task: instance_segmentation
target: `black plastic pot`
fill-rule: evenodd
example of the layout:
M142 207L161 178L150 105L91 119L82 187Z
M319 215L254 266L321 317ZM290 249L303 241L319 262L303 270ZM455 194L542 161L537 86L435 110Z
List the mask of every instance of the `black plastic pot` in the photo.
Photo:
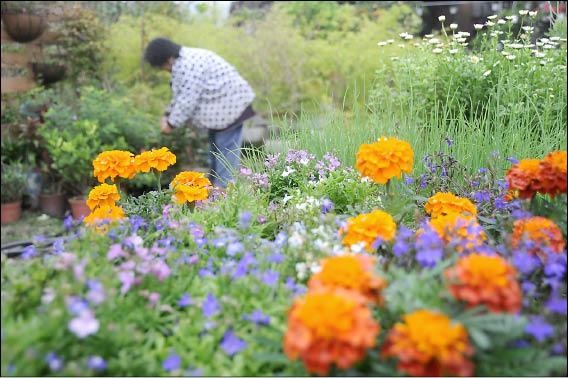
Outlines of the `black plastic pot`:
M44 17L21 10L9 10L9 9L2 12L2 19L4 28L11 38L17 42L26 43L34 40L43 34L47 25L46 20Z
M35 80L44 85L51 84L61 80L65 76L66 70L66 66L62 64L56 63L44 63L36 62L32 64L32 70L34 74Z

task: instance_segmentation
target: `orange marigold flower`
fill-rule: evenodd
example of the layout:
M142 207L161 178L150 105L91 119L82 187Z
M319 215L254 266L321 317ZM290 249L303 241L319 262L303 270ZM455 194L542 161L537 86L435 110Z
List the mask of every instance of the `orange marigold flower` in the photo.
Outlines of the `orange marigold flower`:
M399 360L397 366L398 370L412 376L471 376L474 371L474 364L468 359L473 353L465 327L458 323L454 323L445 315L427 310L419 310L403 316L403 322L396 323L389 332L381 351L382 357L395 357Z
M333 364L342 369L347 369L364 358L368 349L375 346L376 338L380 330L379 324L375 321L364 297L352 291L328 288L310 291L307 295L296 300L288 315L288 328L284 338L284 353L291 359L301 359L309 372L326 376Z
M161 172L165 171L168 167L176 163L176 156L172 153L171 153L167 147L162 147L161 149L155 150L146 151L140 154L135 157L135 163L138 171L143 172L148 172L152 169Z
M373 212L356 216L347 220L347 228L341 231L345 233L343 240L343 244L350 246L360 243L363 243L368 251L373 251L374 245L378 238L384 241L389 241L393 239L396 233L396 224L390 214L380 210L375 210Z
M516 279L516 270L506 260L499 256L492 256L480 254L472 254L460 258L454 266L446 270L445 274L448 281L448 289L456 299L467 303L468 307L475 307L483 304L492 312L500 312L517 313L522 307L522 291Z
M119 220L124 218L125 216L123 209L117 206L113 206L107 207L98 207L93 210L86 218L85 216L84 222L90 225L95 225L100 222L105 221L114 221Z
M510 190L517 193L520 198L525 199L529 199L533 197L535 193L541 189L542 185L539 178L541 160L537 159L523 159L517 164L513 165L506 174L506 177Z
M534 243L534 247L529 252L543 256L547 255L545 250L549 250L555 253L562 253L565 247L565 244L561 230L554 222L546 218L537 216L518 220L514 222L512 241L512 247L517 248L524 239Z
M446 244L455 244L458 252L472 251L483 245L486 238L485 233L477 221L475 217L468 215L464 215L456 213L451 213L446 215L441 215L430 220L429 224L438 234Z
M308 287L312 290L324 287L335 288L341 288L349 290L353 290L363 295L371 301L382 304L383 300L381 292L386 286L387 282L379 276L374 275L373 270L375 260L372 256L356 255L342 255L329 258L322 260L321 271L311 277L308 283Z
M120 198L116 185L111 185L104 183L93 188L88 195L87 204L90 209L93 210L98 207L105 208L115 206L115 204Z
M109 177L114 183L115 177L120 177L130 179L134 177L136 173L136 167L134 164L134 155L128 151L113 150L100 153L93 162L94 174L98 181L102 183Z
M425 205L425 211L433 218L443 215L453 214L451 213L460 214L467 214L475 216L477 215L477 208L469 199L460 197L448 192L439 192L430 197Z
M356 168L362 176L367 177L380 184L385 184L394 177L401 177L402 172L411 173L414 162L414 153L409 143L393 138L382 137L377 142L370 144L362 144L359 149L356 156Z
M187 202L191 202L204 200L208 198L208 189L212 186L210 180L206 178L203 173L189 171L180 173L171 181L170 187L175 190L174 197L176 201L181 204Z
M540 185L539 191L544 194L548 194L552 197L567 192L567 151L556 151L547 155L540 163L540 169L538 175L538 181Z

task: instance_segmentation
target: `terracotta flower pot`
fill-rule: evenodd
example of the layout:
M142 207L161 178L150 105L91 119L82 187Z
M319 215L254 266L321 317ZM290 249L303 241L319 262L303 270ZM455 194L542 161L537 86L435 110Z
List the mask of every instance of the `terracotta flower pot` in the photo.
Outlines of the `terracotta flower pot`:
M33 14L15 10L8 10L2 14L2 18L5 30L15 42L26 43L32 41L39 37L46 29L46 21L44 17Z
M1 204L1 224L6 224L13 223L19 220L21 216L22 212L22 200L10 203Z
M61 218L64 216L66 208L65 196L61 193L62 194L45 195L47 194L40 194L39 198L40 206L41 211L44 213L54 217Z
M80 219L80 218L88 216L91 212L89 208L86 203L86 199L81 197L73 197L68 200L69 203L71 208L72 215L74 219Z

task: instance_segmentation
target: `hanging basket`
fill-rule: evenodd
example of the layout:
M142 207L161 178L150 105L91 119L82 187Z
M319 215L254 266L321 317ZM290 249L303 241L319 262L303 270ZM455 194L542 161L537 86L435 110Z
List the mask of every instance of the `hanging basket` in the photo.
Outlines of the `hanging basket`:
M64 78L66 71L66 66L62 64L58 63L49 63L33 62L32 65L32 70L34 74L34 77L37 82L43 85L47 85L52 84L59 81Z
M30 13L25 9L17 10L11 10L9 9L2 12L2 19L5 31L7 32L14 41L21 43L26 43L34 40L41 36L45 30L47 25L45 17Z

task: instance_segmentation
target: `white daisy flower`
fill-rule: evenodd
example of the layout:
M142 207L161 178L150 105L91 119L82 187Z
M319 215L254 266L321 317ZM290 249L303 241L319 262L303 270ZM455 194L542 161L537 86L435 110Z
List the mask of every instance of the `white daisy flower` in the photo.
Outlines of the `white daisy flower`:
M474 29L476 30L480 30L485 26L482 24L474 24Z
M490 20L493 20L497 18L499 16L495 15L493 15L486 17Z
M438 19L440 22L444 22L446 19L445 15L442 15L438 17Z
M490 75L492 71L490 70L488 70L483 73L483 77L486 77Z
M449 24L451 25L449 26L451 30L456 30L458 28L458 24L454 23L451 23L453 24Z
M519 15L524 16L528 15L529 11L527 10L519 10Z
M444 51L440 48L436 48L432 50L433 53L438 54L442 53Z

